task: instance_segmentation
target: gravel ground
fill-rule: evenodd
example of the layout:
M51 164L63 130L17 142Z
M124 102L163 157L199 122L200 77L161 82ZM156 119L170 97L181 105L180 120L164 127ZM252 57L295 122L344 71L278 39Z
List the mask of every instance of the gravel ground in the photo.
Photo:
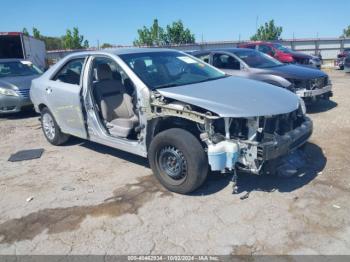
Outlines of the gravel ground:
M0 118L0 254L218 254L350 254L350 179L348 172L350 165L350 85L350 76L340 71L329 71L334 87L334 96L331 102L320 102L308 109L314 123L314 134L305 148L307 165L297 176L290 178L259 177L251 175L239 175L239 195L233 195L229 176L212 174L203 187L190 196L174 194L163 189L154 179L146 159L93 143L73 138L66 146L57 147L49 145L41 132L38 116L30 112ZM17 150L44 148L45 152L40 159L20 162L7 162L9 156ZM249 191L249 199L241 199Z

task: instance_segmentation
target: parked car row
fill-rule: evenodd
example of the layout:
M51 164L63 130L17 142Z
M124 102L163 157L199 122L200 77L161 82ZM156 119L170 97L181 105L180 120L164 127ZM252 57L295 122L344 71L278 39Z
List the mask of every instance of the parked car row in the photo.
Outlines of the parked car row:
M179 51L156 48L135 48L104 51L78 52L65 57L39 77L42 72L29 62L21 60L11 60L0 62L0 85L7 85L0 94L0 104L17 97L19 105L14 108L2 107L9 112L17 111L22 105L21 99L25 91L28 96L28 87L23 91L10 76L25 80L31 81L30 96L36 112L41 114L41 123L44 136L52 145L60 145L66 142L71 135L109 146L148 158L153 172L161 184L171 191L185 194L196 190L205 180L209 170L232 173L234 182L238 171L256 174L277 172L279 160L306 143L313 130L312 121L306 115L305 100L320 98L328 99L332 94L332 86L327 75L318 69L292 64L285 64L259 51L246 48L238 48L192 52L191 55Z
M41 75L46 67L46 51L44 42L19 32L0 32L0 114L16 113L28 107L32 108L32 103L29 97L29 92L31 84L31 80Z
M275 43L259 41L260 42L256 42L246 43L239 45L240 48L244 48L255 49L263 53L267 54L283 63L291 63L314 67L320 69L321 69L321 61L320 57L308 55L303 53L292 50L278 43Z
M243 77L253 79L264 82L287 89L295 93L300 97L309 102L310 101L322 98L323 99L329 99L332 95L332 85L328 76L328 75L321 71L316 69L292 64L284 64L273 58L261 52L245 48L232 48L230 49L226 49L212 50L192 52L191 54L220 69L230 75Z

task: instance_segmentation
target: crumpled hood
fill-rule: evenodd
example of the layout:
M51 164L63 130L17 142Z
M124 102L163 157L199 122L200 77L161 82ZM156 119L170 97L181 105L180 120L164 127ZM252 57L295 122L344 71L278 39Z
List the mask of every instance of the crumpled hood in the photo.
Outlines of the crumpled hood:
M36 78L40 76L41 75L32 75L28 76L24 76L8 77L4 77L0 78L0 87L16 90L27 89L29 89L31 85L31 81Z
M222 117L248 117L273 115L289 113L297 109L299 105L299 98L293 93L282 88L261 82L238 77L228 77L220 79L194 84L180 86L160 89L156 90L165 97L200 107L217 114Z

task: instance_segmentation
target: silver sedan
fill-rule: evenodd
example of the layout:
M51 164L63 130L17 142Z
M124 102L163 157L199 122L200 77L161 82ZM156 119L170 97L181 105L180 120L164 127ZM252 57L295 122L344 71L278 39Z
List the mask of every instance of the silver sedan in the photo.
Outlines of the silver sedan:
M32 80L36 78L42 74L42 71L30 62L19 59L1 59L0 62L0 114L6 114L18 112L23 108L33 106L29 96L29 92Z

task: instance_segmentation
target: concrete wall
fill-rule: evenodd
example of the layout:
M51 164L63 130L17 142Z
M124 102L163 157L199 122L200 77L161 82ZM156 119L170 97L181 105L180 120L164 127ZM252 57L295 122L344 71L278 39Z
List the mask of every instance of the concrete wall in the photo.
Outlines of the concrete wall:
M297 51L303 52L309 54L314 54L319 51L322 55L323 59L330 60L335 59L338 53L345 48L350 48L350 38L321 38L317 39L289 39L278 41L285 46L293 49ZM199 50L208 49L223 48L234 47L243 42L235 41L224 41L222 42L208 42L192 44L184 45L167 46L170 48L188 51L191 50ZM81 51L83 50L58 50L56 51L48 51L47 56L50 61L55 62L66 55L73 52Z

